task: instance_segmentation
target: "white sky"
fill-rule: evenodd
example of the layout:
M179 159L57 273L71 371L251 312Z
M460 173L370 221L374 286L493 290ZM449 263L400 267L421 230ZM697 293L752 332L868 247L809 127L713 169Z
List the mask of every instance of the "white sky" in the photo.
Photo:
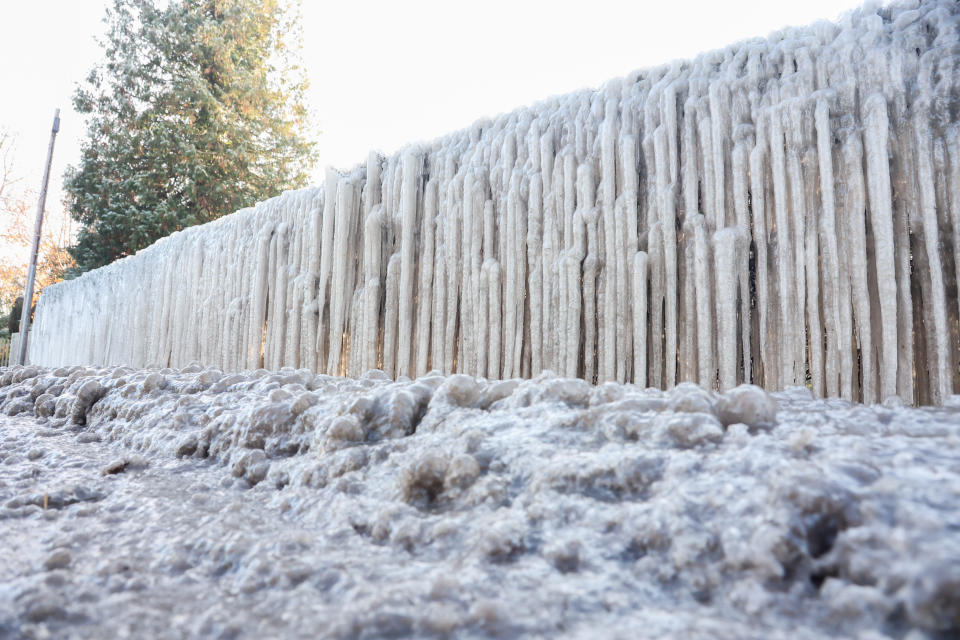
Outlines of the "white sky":
M862 3L858 0L592 0L585 2L503 0L457 1L303 1L304 59L312 85L308 102L320 130L317 183L327 165L346 169L364 160L370 149L392 152L407 143L428 140L493 115L561 93L598 85L636 69L649 67L756 36L764 36L786 25L801 25L835 17ZM53 111L62 108L61 127L56 148L48 210L60 207L63 168L78 161L85 126L71 106L71 93L101 55L94 38L101 34L105 0L4 0L0 20L0 126L18 135L17 170L29 188L39 189Z

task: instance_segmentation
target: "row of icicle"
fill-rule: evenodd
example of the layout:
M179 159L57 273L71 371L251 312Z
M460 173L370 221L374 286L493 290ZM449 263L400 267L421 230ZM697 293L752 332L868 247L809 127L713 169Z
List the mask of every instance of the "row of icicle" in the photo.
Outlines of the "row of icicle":
M292 366L346 376L378 367L395 376L461 372L493 378L530 377L543 370L599 382L616 380L665 388L686 379L719 389L750 381L772 389L807 384L816 394L873 402L895 394L909 402L938 403L960 387L957 288L960 276L960 98L960 8L945 0L860 10L834 22L793 29L610 82L603 89L565 95L388 157L372 153L366 164L346 174L329 170L323 187L291 192L205 225L174 234L135 255L43 292L28 359L40 364L114 364L180 366L196 361L230 370Z

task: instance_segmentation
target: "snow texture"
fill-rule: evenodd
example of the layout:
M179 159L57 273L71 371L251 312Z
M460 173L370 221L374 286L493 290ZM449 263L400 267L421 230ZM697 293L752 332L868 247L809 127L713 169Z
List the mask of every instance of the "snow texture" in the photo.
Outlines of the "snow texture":
M668 388L687 380L721 391L748 382L773 390L808 383L814 394L872 403L897 395L907 403L938 404L960 388L960 309L960 50L960 5L952 0L917 0L850 12L838 22L790 29L609 82L602 89L562 95L385 158L375 153L351 172L328 171L324 186L291 192L207 224L183 230L128 258L43 292L28 360L42 365L103 364L183 366L195 359L231 371L289 366L354 377L377 367L392 377L461 372L491 378L534 377L544 369L596 383L614 381Z
M942 408L908 408L895 401L870 407L841 400L816 400L802 387L771 395L756 386L741 386L721 394L685 382L668 391L550 376L500 381L433 375L395 383L378 371L354 380L287 368L238 374L191 366L181 369L15 367L0 370L0 636L19 638L153 637L242 638L533 637L604 638L956 638L960 632L960 397L949 397Z

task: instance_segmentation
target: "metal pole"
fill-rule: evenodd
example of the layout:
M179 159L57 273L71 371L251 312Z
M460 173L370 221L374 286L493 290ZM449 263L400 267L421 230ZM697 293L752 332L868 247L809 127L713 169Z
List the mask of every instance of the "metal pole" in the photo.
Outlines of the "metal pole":
M33 294L43 218L49 178L55 141L60 125L60 109L56 108L48 150L46 165L41 188L36 216L32 247L21 317L19 352L17 360L17 364L25 364Z

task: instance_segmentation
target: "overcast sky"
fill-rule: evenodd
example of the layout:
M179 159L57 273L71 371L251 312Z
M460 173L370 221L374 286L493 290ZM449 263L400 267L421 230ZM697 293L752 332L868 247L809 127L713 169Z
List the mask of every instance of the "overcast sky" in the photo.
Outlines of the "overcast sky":
M395 2L303 0L304 59L312 85L308 101L320 129L318 182L325 166L348 168L364 160L370 148L390 153L407 143L428 140L490 116L561 93L600 85L611 78L756 36L765 36L779 28L833 18L862 3L856 0L657 0L593 0L582 2L508 0ZM5 2L0 31L0 126L18 135L16 169L30 187L38 190L54 108L62 108L62 123L56 149L48 208L59 206L64 167L77 162L85 125L71 107L71 94L101 55L94 38L102 33L105 0L34 0L27 2Z

